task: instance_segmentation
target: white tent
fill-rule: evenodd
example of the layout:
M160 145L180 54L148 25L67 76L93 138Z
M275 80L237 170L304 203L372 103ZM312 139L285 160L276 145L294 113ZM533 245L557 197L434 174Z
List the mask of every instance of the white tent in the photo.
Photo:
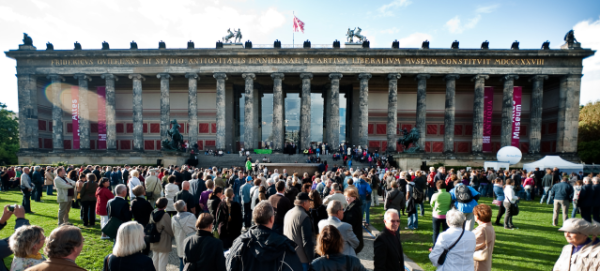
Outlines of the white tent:
M563 159L559 156L552 155L548 155L543 158L537 161L523 165L523 169L527 170L529 172L534 171L537 166L542 170L549 168L554 168L554 167L558 168L560 172L564 172L569 174L575 172L583 171L583 164L578 164L567 161Z
M497 171L501 168L505 169L509 169L510 164L508 162L490 161L485 161L484 164L484 169L492 168L496 171Z

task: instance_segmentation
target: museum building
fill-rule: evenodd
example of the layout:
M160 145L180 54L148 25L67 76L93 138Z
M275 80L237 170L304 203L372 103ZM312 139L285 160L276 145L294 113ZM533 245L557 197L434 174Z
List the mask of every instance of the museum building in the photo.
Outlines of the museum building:
M337 41L331 46L285 48L277 41L271 46L259 46L217 43L216 48L195 48L191 41L186 48L169 48L161 41L157 49L139 49L134 41L129 49L110 49L108 43L103 43L102 49L86 50L77 42L74 50L55 50L49 42L45 50L38 50L28 38L18 49L5 52L8 57L15 59L18 79L20 150L19 163L35 162L80 161L84 163L109 164L137 157L136 163L154 163L156 158L171 155L160 150L174 119L185 141L198 144L199 149L235 152L241 149L269 148L280 151L287 143L294 142L304 149L315 143L326 142L333 148L343 142L383 152L395 152L398 159L409 156L418 160L453 160L463 163L490 159L500 147L512 145L520 148L526 162L543 154L558 153L566 159L576 160L582 60L594 54L591 49L583 49L573 38L557 49L551 49L546 41L540 49L520 49L517 41L505 49L489 49L487 41L478 49L460 49L457 41L443 49L429 48L429 42L423 42L422 48L404 48L396 41L388 48L371 48L368 41L361 44L341 44ZM419 132L416 154L406 154L397 141L403 130L409 131Z

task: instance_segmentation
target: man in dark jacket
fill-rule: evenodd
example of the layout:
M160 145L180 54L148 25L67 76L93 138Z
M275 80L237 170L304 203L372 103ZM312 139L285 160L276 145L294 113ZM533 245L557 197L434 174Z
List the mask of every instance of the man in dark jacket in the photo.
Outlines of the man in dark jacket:
M593 216L593 220L599 223L600 223L600 180L597 176L596 177L592 178L593 187L592 185L593 199L592 212Z
M192 174L189 170L188 166L183 166L182 169L182 173L183 179L184 181L188 181L192 179Z
M125 165L123 170L122 172L122 176L121 181L122 179L123 183L127 184L128 183L129 175L129 171L130 167L127 165Z
M309 197L308 193L302 192L297 195L294 203L295 207L289 210L285 216L284 221L284 235L296 243L296 252L303 266L303 270L307 270L314 257L314 249L312 224L312 220L308 213L310 209L310 201L312 201Z
M549 204L551 200L550 199L550 190L553 184L553 177L552 173L550 169L547 169L546 174L542 179L543 194L541 198L540 203L541 205L543 202L545 197L547 197L547 202L545 203Z
M96 175L97 180L100 180L101 178L100 166L97 165L92 172L95 176Z
M132 215L129 204L127 200L124 199L127 194L127 187L123 184L119 184L115 189L116 197L108 201L107 206L107 211L109 219L112 217L116 217L117 218L124 222L130 221L132 219Z
M190 185L190 193L191 193L193 197L194 205L190 206L194 206L196 213L194 214L198 215L200 213L199 202L200 197L202 193L203 192L207 190L207 188L204 180L200 179L199 173L196 173L192 174L192 179L193 180L189 181Z
M195 207L198 202L194 202L194 198L192 194L189 191L190 187L190 183L187 181L183 181L182 186L182 190L176 194L175 199L174 201L183 200L186 204L186 206L190 206L189 210L188 211L193 214L195 214Z
M41 202L41 197L43 188L44 180L44 174L42 174L41 169L39 166L35 166L34 169L33 173L31 176L31 180L34 186L33 193L32 195L35 202Z
M304 270L295 249L296 244L284 236L279 234L272 230L273 225L275 220L273 208L269 202L264 201L256 205L252 215L255 226L235 239L226 260L226 270L233 271L248 271L252 270L271 271L295 271Z
M573 187L568 183L568 177L563 177L562 182L557 184L552 187L551 191L554 196L553 222L553 226L558 226L558 212L559 208L562 208L563 222L567 219L569 204L573 197L574 191Z
M271 179L270 179L268 180L267 181L268 186L269 185L266 192L266 197L268 198L273 195L277 193L277 191L275 187L275 181Z
M440 167L439 166L438 171L434 178L434 183L435 183L439 180L445 181L446 177L445 169L444 167Z
M196 235L187 237L184 241L184 250L183 265L190 263L190 270L222 271L226 271L225 258L223 252L223 244L221 240L213 237L212 231L212 227L214 219L212 215L208 213L202 213L196 223L196 227L197 231Z
M152 205L143 197L145 194L145 189L143 186L139 185L133 189L133 193L135 197L131 202L131 212L134 220L141 224L144 228L149 222L150 216L153 210Z
M269 197L269 201L271 205L274 210L275 214L274 213L275 219L274 226L272 226L272 229L279 234L283 234L284 219L286 214L293 206L289 199L284 195L285 187L285 182L279 180L276 184L276 190L277 190L276 194Z
M593 186L590 178L586 176L583 180L583 183L577 203L581 211L581 215L584 220L591 222L591 217L592 209L594 205L594 195Z
M376 238L374 242L374 271L401 270L405 270L404 261L403 250L399 232L400 218L397 210L391 209L385 212L384 218L385 228Z
M539 169L539 167L536 167L534 173L535 184L536 188L535 191L535 195L541 195L543 191L542 180L542 179L544 176L544 172Z

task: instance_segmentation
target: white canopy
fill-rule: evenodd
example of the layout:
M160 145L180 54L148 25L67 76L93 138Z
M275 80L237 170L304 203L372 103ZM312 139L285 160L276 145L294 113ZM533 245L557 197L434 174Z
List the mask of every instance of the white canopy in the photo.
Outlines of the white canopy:
M501 168L505 169L509 169L510 164L508 162L492 161L485 161L484 164L484 169L487 170L488 168L492 168L496 171L497 171Z
M554 168L554 167L558 168L560 172L564 172L569 174L575 172L583 171L583 164L578 164L567 161L563 159L559 156L553 155L548 155L543 158L537 161L523 165L523 169L527 170L529 172L534 171L537 166L542 170L549 168Z

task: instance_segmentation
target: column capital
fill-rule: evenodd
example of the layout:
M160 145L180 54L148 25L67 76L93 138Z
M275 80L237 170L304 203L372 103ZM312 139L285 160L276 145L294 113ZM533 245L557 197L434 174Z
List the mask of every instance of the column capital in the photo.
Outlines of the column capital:
M511 74L507 74L509 75L502 76L500 80L502 81L515 80L519 79L519 76L517 75Z
M568 80L580 80L580 78L584 75L582 74L567 74L563 76L565 77L564 78Z
M489 75L485 74L480 74L473 76L471 79L471 81L473 81L477 80L482 79L486 80L489 79Z
M361 73L358 75L358 79L361 80L368 80L372 78L372 75L369 73Z
M65 81L65 78L63 76L56 74L49 74L48 76L47 74L47 79L49 79L53 82L60 81Z
M21 77L23 77L36 76L33 74L26 74L22 73L18 73L14 75L18 78Z
M165 79L171 79L171 80L173 79L171 75L168 73L159 73L158 75L157 73L157 78L162 79L160 80Z
M390 75L389 73L387 77L388 79L389 80L397 80L401 78L401 74L399 73L390 73Z
M245 80L249 79L254 80L256 79L256 75L253 73L243 73L242 76L242 78L247 79Z
M313 74L311 73L301 73L300 76L301 79L313 79Z
M101 78L107 80L113 80L118 81L118 76L114 75L115 74L106 73L101 75Z
M136 74L138 73L134 74L130 74L128 77L130 78L128 79L141 80L145 80L145 77L140 74Z
M548 79L549 78L548 75L535 75L531 77L528 80L528 82L536 81L537 80L541 80L543 81Z
M281 73L277 72L279 73L272 73L271 76L273 79L279 79L283 80L284 79L284 75L285 74Z
M214 73L213 76L216 79L222 79L226 80L228 79L226 73L220 72L216 72L218 73Z
M341 73L330 73L329 76L330 79L341 79L343 76L343 74Z
M185 73L185 78L190 79L199 79L199 74L195 73Z
M457 74L449 74L445 76L444 79L446 81L451 80L455 80L459 78L460 76Z
M419 74L415 76L415 80L428 79L432 76L429 74Z
M86 80L91 81L91 77L85 74L79 73L78 74L74 74L74 78L78 80Z

